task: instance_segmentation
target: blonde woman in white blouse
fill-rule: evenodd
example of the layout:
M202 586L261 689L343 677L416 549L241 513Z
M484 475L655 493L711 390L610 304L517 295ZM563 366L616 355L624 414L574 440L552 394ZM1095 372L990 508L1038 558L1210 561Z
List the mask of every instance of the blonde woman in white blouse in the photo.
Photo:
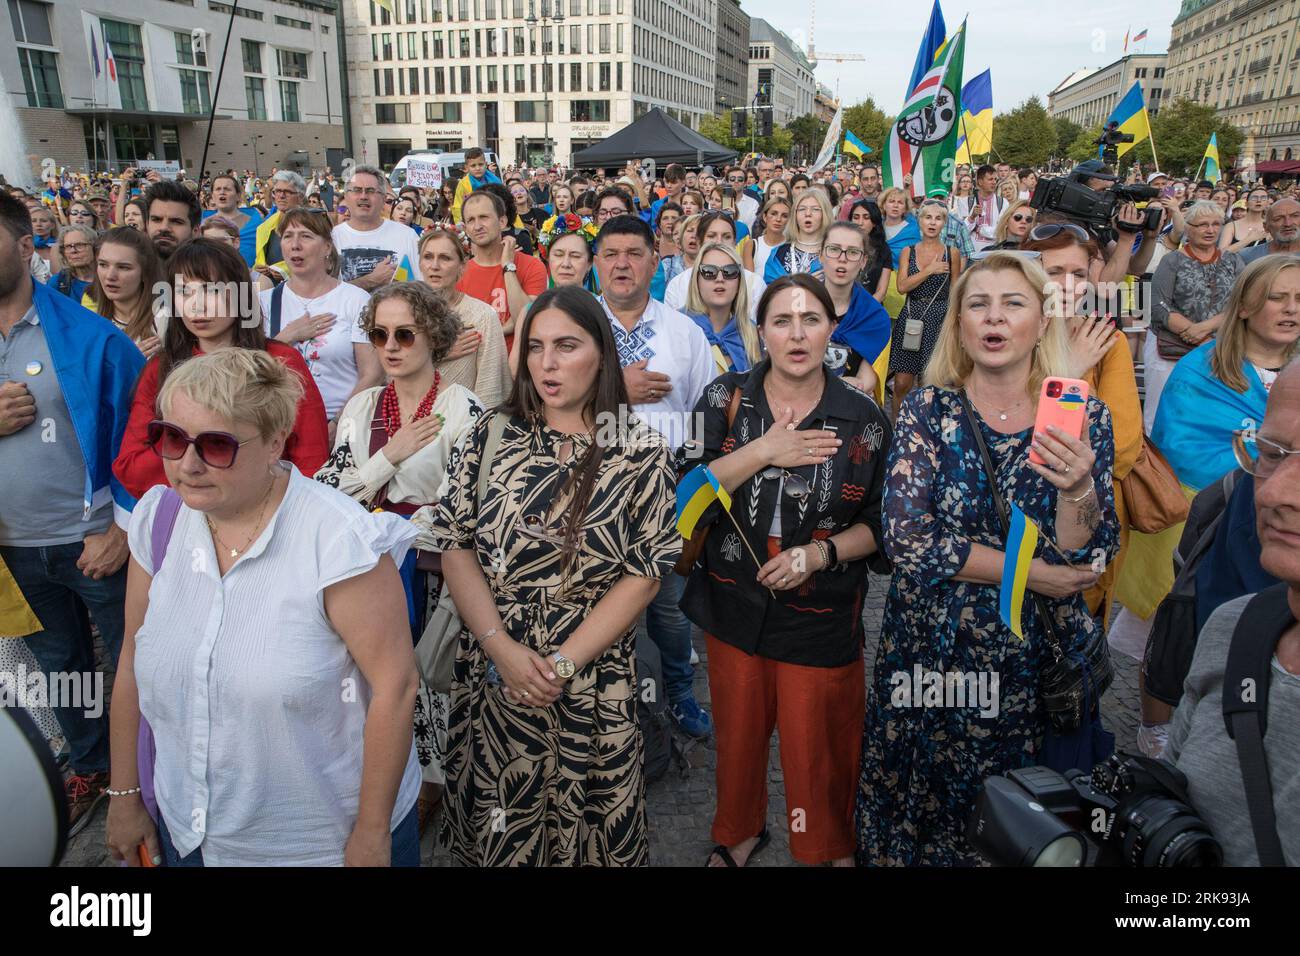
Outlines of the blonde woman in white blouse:
M465 269L466 253L456 233L441 229L429 229L422 234L419 245L420 267L425 283L442 296L461 321L462 331L449 350L436 364L445 385L458 384L472 391L486 407L494 407L504 400L512 385L504 334L499 315L489 304L462 293L455 287Z
M170 488L155 486L135 506L128 534L131 557L126 600L126 630L112 698L110 806L106 841L114 857L139 866L139 851L170 865L419 865L415 805L420 781L410 730L418 677L405 623L398 567L415 535L397 516L373 515L346 496L301 475L281 460L302 386L294 373L265 352L231 348L192 358L170 374L158 398L162 418L150 426L151 445L163 459ZM156 828L143 800L136 742L142 716L149 721L157 747L151 782L160 818ZM180 499L170 534L155 532L154 520L165 521L174 488ZM166 556L156 562L155 542Z
M439 361L453 345L461 327L445 299L421 283L393 283L375 292L360 321L390 381L386 386L367 389L350 400L340 418L333 454L316 475L317 480L332 485L370 508L380 508L409 518L422 510L427 516L443 494L447 463L454 446L483 411L475 395L462 385L448 382L441 376ZM447 695L430 692L422 686L417 700L414 720L417 755L425 784L420 801L419 820L423 826L437 805L444 780L440 746L445 735L448 705ZM418 555L413 551L399 566L406 595L410 631L413 643L423 631L427 608L435 602L441 580L418 567ZM416 546L430 551L435 547L430 540ZM492 312L492 321L499 331L500 322Z

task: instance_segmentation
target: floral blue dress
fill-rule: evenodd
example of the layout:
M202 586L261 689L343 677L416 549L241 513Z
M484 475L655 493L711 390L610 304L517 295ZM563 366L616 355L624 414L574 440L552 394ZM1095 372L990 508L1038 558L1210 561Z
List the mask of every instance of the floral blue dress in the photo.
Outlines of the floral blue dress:
M957 392L930 386L912 391L902 405L886 469L883 525L884 549L895 564L864 724L862 771L856 809L859 865L960 865L978 862L964 834L981 782L989 776L1035 763L1047 722L1038 698L1038 672L1051 658L1032 600L1024 601L1023 642L999 618L999 587L954 580L976 542L1002 551L1004 538L979 452ZM1056 489L1027 466L1032 429L1003 435L979 421L1004 501L1018 505L1046 536L1055 540ZM1090 397L1087 410L1101 520L1087 546L1068 553L1072 564L1087 566L1112 560L1119 548L1111 474L1114 451L1110 414L1104 404ZM1064 600L1044 599L1067 651L1080 646L1097 628L1081 593ZM920 694L930 674L962 675L964 681L945 680L946 695ZM1065 562L1040 539L1038 556L1055 565Z

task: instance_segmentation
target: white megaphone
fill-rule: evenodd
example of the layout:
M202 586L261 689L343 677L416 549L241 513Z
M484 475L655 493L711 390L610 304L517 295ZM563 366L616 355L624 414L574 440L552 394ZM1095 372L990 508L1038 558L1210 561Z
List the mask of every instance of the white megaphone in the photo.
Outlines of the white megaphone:
M62 778L48 744L32 719L22 707L0 705L0 809L0 867L19 866L56 866L65 851L68 836L68 810Z

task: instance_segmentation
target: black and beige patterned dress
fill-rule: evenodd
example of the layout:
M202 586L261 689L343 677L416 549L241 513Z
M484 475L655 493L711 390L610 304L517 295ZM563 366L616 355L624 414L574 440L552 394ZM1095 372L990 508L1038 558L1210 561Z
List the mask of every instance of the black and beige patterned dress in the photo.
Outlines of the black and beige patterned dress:
M511 704L490 677L488 655L463 631L455 666L444 768L448 782L441 838L459 862L468 865L645 865L648 861L641 739L635 711L634 628L630 628L602 656L576 674L556 703L543 708ZM432 533L444 551L474 547L509 636L546 657L556 650L623 576L659 578L670 572L681 548L674 526L674 475L667 446L657 434L609 449L591 495L574 568L564 580L563 522L546 520L572 466L581 459L591 441L512 417L493 459L485 498L475 506L477 474L491 415L484 415L451 457L447 493L434 510ZM556 456L567 442L577 447L565 463Z

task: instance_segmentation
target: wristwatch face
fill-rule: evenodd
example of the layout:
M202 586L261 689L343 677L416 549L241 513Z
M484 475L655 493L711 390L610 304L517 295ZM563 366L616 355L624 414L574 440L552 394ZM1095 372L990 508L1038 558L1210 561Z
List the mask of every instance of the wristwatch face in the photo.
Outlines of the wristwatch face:
M552 657L557 675L563 679L570 679L575 674L576 668L573 662L557 654Z

